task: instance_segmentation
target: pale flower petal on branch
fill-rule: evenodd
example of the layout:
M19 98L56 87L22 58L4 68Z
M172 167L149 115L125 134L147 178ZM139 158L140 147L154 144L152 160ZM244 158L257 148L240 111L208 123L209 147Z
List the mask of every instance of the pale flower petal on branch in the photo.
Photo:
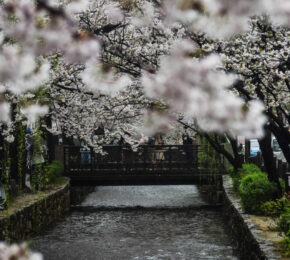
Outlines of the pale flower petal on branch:
M9 135L5 137L5 140L9 143L13 143L15 139L16 138L12 135Z
M47 62L43 60L41 64L36 62L36 57L29 53L22 53L18 46L12 45L7 46L3 46L2 51L0 54L0 81L6 88L8 90L16 94L22 93L28 90L38 87L49 79L49 72L50 66Z
M67 5L59 4L52 2L40 1L37 6L36 1L28 0L27 1L21 0L19 1L11 0L5 2L0 11L0 26L6 35L19 42L24 52L28 52L35 56L42 55L49 55L55 52L62 52L69 62L86 62L93 54L98 54L99 50L98 39L80 32L77 23L77 16L68 13L78 9L79 13L87 9L90 0L80 0L70 1ZM11 16L15 18L15 22L11 21Z
M107 17L108 21L108 22L115 23L121 22L124 19L124 15L122 11L117 3L106 3L101 9Z
M24 244L14 244L10 245L4 242L0 242L0 259L3 260L19 259L20 260L42 260L43 258L41 254L32 252L28 249L27 245L23 243Z
M270 15L270 19L278 25L290 26L290 1L288 0L260 0L266 13Z
M238 0L234 1L228 0L201 0L197 1L191 0L168 0L163 2L163 9L166 16L166 20L170 23L174 23L176 20L188 25L191 30L196 31L196 30L206 32L210 37L217 38L227 38L233 35L245 32L248 28L248 24L247 22L249 18L255 15L261 15L265 14L269 15L271 19L279 25L290 26L290 2L287 0L259 0L255 1L247 0Z
M140 7L135 9L134 11L132 19L132 23L136 26L138 27L142 27L153 26L154 20L156 19L157 15L155 11L156 10L151 2L148 2L144 1Z
M70 1L65 7L66 12L70 15L73 15L81 12L85 12L89 8L91 1L89 0L72 0L74 1Z
M4 102L5 103L0 103L0 122L8 122L10 119L10 105L8 103Z
M66 49L64 49L63 53L65 56L67 61L72 63L77 62L85 62L91 58L92 57L98 57L99 55L100 49L100 45L97 39L95 38L94 38L90 40L80 40L72 44L68 45Z
M131 79L125 75L117 75L113 69L109 68L109 69L103 67L107 65L102 65L98 60L92 59L86 64L86 68L81 75L83 81L86 86L90 90L94 92L98 92L102 94L115 96L119 92L123 90L127 87L132 83Z
M35 123L38 118L39 117L43 116L48 113L48 107L46 106L35 105L37 104L33 105L32 105L25 108L21 108L21 112L28 120L28 122L33 123L31 124Z
M165 111L164 112L148 111L147 112L144 117L144 124L140 130L142 133L148 136L153 136L157 133L165 133L172 129L172 123L177 119Z
M245 105L242 99L231 93L228 89L234 82L236 78L234 75L225 73L218 69L221 65L220 58L215 55L211 55L200 60L191 58L186 55L188 42L175 46L178 50L172 49L172 55L161 58L160 69L154 74L143 72L143 85L148 96L152 98L162 99L167 103L169 111L176 113L182 113L186 116L191 116L196 119L202 128L207 131L230 132L234 135L241 134L248 137L253 137L256 133L257 137L261 137L263 126L265 119L259 106L255 105L258 111L254 112L250 103L246 114L245 111ZM237 127L237 125L244 125L244 127ZM250 116L254 113L255 117ZM184 50L183 54L180 50ZM245 130L249 127L249 131Z
M193 31L201 31L213 38L223 38L232 36L233 34L237 34L243 32L248 29L248 17L254 14L254 11L260 10L256 2L248 0L242 0L232 1L224 0L220 1L206 0L195 1L187 0L169 0L164 2L163 6L166 16L166 21L173 24L176 20L189 26L189 29Z

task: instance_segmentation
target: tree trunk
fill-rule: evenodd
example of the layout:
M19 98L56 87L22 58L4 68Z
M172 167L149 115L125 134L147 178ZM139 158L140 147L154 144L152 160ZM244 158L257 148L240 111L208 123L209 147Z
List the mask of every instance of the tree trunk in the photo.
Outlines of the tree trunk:
M273 151L271 145L271 133L268 128L267 126L265 129L265 134L264 138L259 140L259 143L263 158L265 166L269 181L274 182L277 184L278 190L277 194L275 194L275 198L279 198L283 195L282 188L279 181L279 177L276 171L276 166L275 164Z
M3 177L2 175L5 169L2 169L5 167L4 162L5 158L4 143L4 139L1 133L0 136L0 183L4 182L3 181ZM2 128L4 127L0 127L1 132L2 134Z
M55 160L55 147L54 136L48 131L46 131L46 136L47 138L46 143L47 141L48 154L48 158L49 162L53 162L51 161ZM51 116L49 115L47 115L46 118L46 126L50 128L52 124L51 120Z
M228 137L230 141L232 148L234 156L234 161L235 161L234 165L235 169L243 168L242 167L242 161L241 156L238 151L238 147L237 140L230 137Z
M288 130L284 129L280 129L282 128L276 126L272 123L270 123L269 128L272 132L276 138L279 145L285 157L285 158L289 165L290 165L290 146L289 148L290 143L289 139L290 139Z
M10 152L9 156L11 161L10 178L10 179L14 179L16 183L18 180L18 162L17 143L18 137L16 128L13 133L13 134L15 138L14 142L10 143L10 147L9 152ZM12 104L12 111L11 115L12 121L15 121L16 115L16 110L17 106L16 104Z
M239 157L235 157L227 151L225 150L224 146L217 142L213 139L206 133L202 132L197 129L194 128L179 120L178 122L185 126L194 131L199 135L206 138L207 140L210 144L213 149L215 149L215 151L223 155L229 162L234 168L236 170L242 168L242 163Z
M248 160L250 156L250 141L249 140L245 140L245 161L247 164L249 160Z

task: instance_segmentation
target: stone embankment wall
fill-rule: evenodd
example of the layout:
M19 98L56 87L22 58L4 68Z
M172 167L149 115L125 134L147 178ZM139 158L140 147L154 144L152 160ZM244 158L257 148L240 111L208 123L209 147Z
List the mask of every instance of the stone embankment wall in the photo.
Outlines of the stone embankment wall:
M55 186L52 190L42 192L38 194L28 195L28 198L23 198L19 203L15 202L9 209L0 213L0 240L13 241L18 241L26 239L30 236L39 232L62 216L70 210L70 192L69 179L66 178L63 184Z
M95 191L96 187L92 186L71 186L70 189L70 198L71 204L72 206L80 204L86 197L89 194Z
M268 239L263 236L262 231L256 223L252 220L250 215L244 213L244 211L242 208L240 199L233 190L232 185L232 181L230 176L225 175L223 178L223 184L224 200L223 204L225 217L231 230L230 230L238 245L237 246L239 251L240 259L245 260L267 259L269 260L280 259L280 256L275 253L273 243Z

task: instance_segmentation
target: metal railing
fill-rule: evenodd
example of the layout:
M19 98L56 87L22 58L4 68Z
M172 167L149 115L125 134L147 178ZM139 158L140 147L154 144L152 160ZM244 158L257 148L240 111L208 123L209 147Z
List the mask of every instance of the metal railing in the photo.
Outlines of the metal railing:
M129 147L112 145L103 146L104 155L94 152L93 148L88 148L72 146L64 146L64 160L65 174L70 176L73 175L79 175L83 173L96 175L111 174L153 174L172 174L180 172L194 173L195 169L202 168L198 161L198 154L200 151L204 151L204 147L197 145L145 145L139 146L137 151L132 151Z

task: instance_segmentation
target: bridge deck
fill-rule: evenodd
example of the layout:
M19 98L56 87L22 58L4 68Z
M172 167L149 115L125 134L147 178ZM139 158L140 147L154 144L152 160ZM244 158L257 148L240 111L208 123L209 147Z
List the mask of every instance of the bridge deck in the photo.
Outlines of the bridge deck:
M110 185L131 184L206 184L211 183L220 178L221 172L215 169L211 169L202 164L198 160L198 152L203 151L203 147L195 145L165 145L161 146L140 146L136 152L132 151L122 146L104 146L105 155L96 154L92 149L86 149L79 147L65 146L64 151L65 174L71 178L72 184L83 185L102 185L106 184Z

